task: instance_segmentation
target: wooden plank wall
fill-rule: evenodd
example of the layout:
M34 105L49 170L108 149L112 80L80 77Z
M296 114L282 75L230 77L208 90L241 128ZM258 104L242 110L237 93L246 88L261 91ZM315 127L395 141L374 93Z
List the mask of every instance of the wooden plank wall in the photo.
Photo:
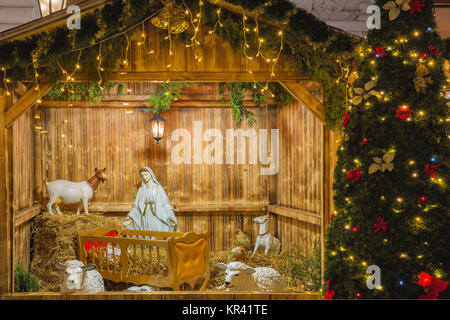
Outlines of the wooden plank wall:
M277 109L277 126L280 130L280 160L277 178L277 205L290 208L297 209L302 212L315 214L319 219L322 211L323 195L323 125L315 115L300 102L297 101L288 106ZM289 217L271 214L276 221L276 230L285 248L291 248L297 245L311 249L314 241L319 240L320 232L320 225L313 224Z
M33 205L34 173L34 146L32 125L33 117L33 110L30 109L25 112L14 122L12 127L13 143L13 197L13 211L16 213L21 210L29 208ZM14 230L14 255L15 261L19 261L23 264L25 268L28 268L30 261L30 231L31 221L28 221L18 226Z
M175 108L162 114L166 121L165 138L157 145L151 137L148 121L153 114L134 109L130 114L120 101L116 107L103 108L101 103L90 108L73 108L49 107L41 108L42 123L48 134L36 136L36 179L36 190L45 205L47 194L43 187L43 178L79 181L89 178L97 167L107 167L108 181L100 186L91 205L131 205L141 182L138 172L139 168L146 165L151 167L159 181L165 189L174 208L181 206L192 206L213 207L220 205L265 206L270 203L314 214L320 218L323 198L323 145L323 125L300 101L281 108L250 108L258 122L252 127L256 130L278 128L280 144L278 174L274 176L260 176L261 165L248 164L248 146L246 164L194 164L194 146L191 142L192 164L174 164L171 159L171 151L178 142L171 141L170 136L175 129L186 129L194 138L194 121L201 121L203 132L210 128L218 128L224 136L223 147L225 163L226 129L249 129L245 121L238 127L235 122L230 107L199 108L195 106ZM249 233L252 241L256 239L257 231L250 219L267 212L189 212L183 211L177 213L182 231L209 231L213 236L210 250L226 250L233 245L233 230L238 227ZM295 245L311 246L320 233L320 226L302 221L295 218L272 214L270 229L280 237L285 248L291 248ZM217 94L217 84L194 84L185 89L185 96L209 99ZM149 94L154 89L150 83L125 84L132 92L133 97ZM206 147L210 142L203 141L202 148Z
M221 72L225 71L242 72L247 72L245 59L242 53L242 48L234 51L230 43L226 40L214 33L209 34L209 27L200 27L198 32L199 40L201 44L198 50L197 55L202 58L200 62L196 61L194 55L193 47L186 47L190 42L191 35L177 35L173 35L173 43L172 50L173 54L169 57L169 40L166 39L167 31L156 28L149 20L144 22L146 35L145 44L137 45L142 42L142 30L137 30L134 34L129 37L130 43L128 52L123 54L123 58L129 62L125 65L123 64L117 68L116 72L153 72L157 71L164 72L168 71L185 72L204 71L203 79L197 80L208 80L208 72ZM251 70L256 71L271 71L271 64L267 63L265 59L253 57L250 66ZM293 71L293 64L282 54L276 67L275 72L280 71ZM258 48L257 38L248 36L248 44L253 48ZM274 57L276 53L270 53L262 47L265 56ZM249 21L249 28L253 29L253 21ZM188 39L183 41L182 36ZM148 54L152 49L154 53ZM166 66L170 64L170 69Z
M265 206L268 202L268 176L260 175L260 165L248 164L249 152L247 140L247 164L226 164L226 129L237 128L245 130L250 128L244 120L238 128L229 107L204 108L190 107L175 108L161 114L166 120L165 138L158 144L152 139L148 121L153 115L136 109L130 114L118 101L118 107L104 108L101 103L90 108L42 108L41 115L43 127L49 133L36 136L36 158L42 162L36 166L36 188L45 206L48 198L47 192L43 187L43 178L79 181L92 177L95 167L107 168L108 181L100 186L90 204L129 204L130 208L141 182L138 171L143 166L150 166L166 191L173 206L212 206L222 205ZM208 230L213 236L211 242L211 250L223 250L232 248L235 226L249 233L253 241L256 235L251 220L256 216L266 214L266 212L243 212L181 212L177 214L181 230L202 232ZM173 164L171 157L172 148L179 142L171 140L171 133L176 129L186 129L194 141L194 121L201 121L203 132L210 128L218 128L223 135L223 164L194 164L194 144L192 140L191 147L192 153L191 164ZM189 86L186 90L186 95L213 96L217 95L217 84L210 84ZM252 126L258 135L259 129L267 129L267 108L250 108L258 122ZM140 83L133 88L133 94L147 94L149 88ZM237 162L237 143L235 143L235 163ZM208 146L210 142L203 141L202 148Z

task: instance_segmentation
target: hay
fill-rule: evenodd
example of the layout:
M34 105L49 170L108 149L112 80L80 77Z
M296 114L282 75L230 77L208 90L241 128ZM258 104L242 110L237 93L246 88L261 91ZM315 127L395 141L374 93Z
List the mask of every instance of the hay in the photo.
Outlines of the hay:
M31 271L38 277L40 285L42 291L59 292L64 277L63 272L54 268L57 262L63 263L69 260L79 259L78 254L78 250L77 235L78 231L89 231L94 229L99 226L112 227L120 223L123 218L117 217L106 217L96 214L82 214L78 215L74 214L55 215L46 214L42 214L36 217L32 232L33 241Z
M32 251L33 255L31 266L31 272L35 274L39 280L41 291L59 292L64 275L62 271L54 269L57 262L63 263L69 260L79 259L77 236L78 231L90 231L100 226L107 227L113 227L120 224L122 217L107 217L100 214L82 214L78 215L72 214L57 215L41 214L35 220L32 233L34 239ZM271 267L279 272L288 291L299 292L305 291L301 280L291 276L288 261L281 255L265 255L260 253L247 257L245 262L252 267ZM229 263L233 258L231 251L210 252L210 279L207 286L207 291L214 290L224 283L224 272L214 267L218 262ZM137 249L135 258L129 247L129 272L140 271L144 269L146 274L157 274L156 250L152 250L152 267L150 268L148 263L150 258L148 249L141 252ZM130 283L115 283L111 281L105 280L105 290L110 291L121 291L135 285ZM167 274L166 260L167 256L165 250L160 250L162 276ZM142 261L147 262L143 265Z

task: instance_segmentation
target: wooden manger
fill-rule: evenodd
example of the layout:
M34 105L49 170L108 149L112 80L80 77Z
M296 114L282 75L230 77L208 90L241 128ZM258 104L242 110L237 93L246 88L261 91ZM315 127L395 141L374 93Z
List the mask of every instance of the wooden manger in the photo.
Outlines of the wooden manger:
M165 288L171 288L176 291L180 290L180 286L187 284L192 291L201 279L199 290L204 290L210 277L209 260L209 233L199 234L194 233L141 231L135 230L123 230L121 226L114 228L99 227L92 231L78 233L79 258L84 264L93 263L97 264L97 269L104 278L116 282L126 282L141 285L145 284Z

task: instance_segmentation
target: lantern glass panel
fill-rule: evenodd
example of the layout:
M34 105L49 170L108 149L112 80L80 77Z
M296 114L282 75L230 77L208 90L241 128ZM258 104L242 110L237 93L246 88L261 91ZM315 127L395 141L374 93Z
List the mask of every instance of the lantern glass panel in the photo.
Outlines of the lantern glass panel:
M46 16L50 14L50 11L49 0L41 0L39 1L41 12L42 12L42 16Z
M42 17L49 15L57 11L64 9L66 6L66 0L38 0L40 8L41 9Z
M152 123L152 132L153 138L158 140L163 138L164 130L164 121L158 120L153 120Z

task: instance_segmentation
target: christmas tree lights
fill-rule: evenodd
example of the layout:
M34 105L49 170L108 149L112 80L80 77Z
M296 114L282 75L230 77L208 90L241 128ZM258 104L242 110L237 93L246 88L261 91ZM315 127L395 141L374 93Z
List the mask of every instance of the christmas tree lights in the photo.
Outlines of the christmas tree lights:
M442 42L436 31L432 1L410 0L395 1L377 0L375 4L382 8L382 29L369 31L366 43L362 44L355 53L355 66L358 76L350 86L352 109L348 108L342 124L343 132L335 174L335 206L337 212L330 221L326 242L325 277L332 285L328 289L334 291L333 298L360 298L449 298L450 294L444 283L433 282L436 287L430 288L431 275L437 279L437 274L445 282L450 278L450 253L448 249L450 222L450 206L447 189L448 167L445 161L450 154L446 121L448 108L441 92L444 81L443 71ZM367 286L367 265L377 265L381 271L381 285L375 289ZM370 90L376 90L379 95L369 95ZM420 283L421 274L428 283Z

